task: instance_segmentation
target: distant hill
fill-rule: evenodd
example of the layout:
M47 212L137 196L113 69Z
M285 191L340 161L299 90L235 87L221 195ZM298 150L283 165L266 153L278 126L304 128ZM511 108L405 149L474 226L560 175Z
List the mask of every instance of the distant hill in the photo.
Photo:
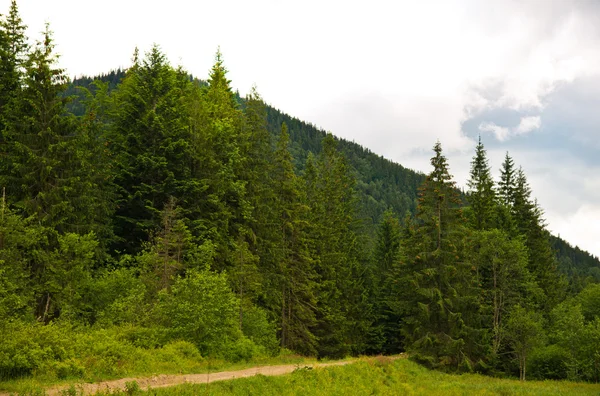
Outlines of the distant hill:
M391 209L402 218L406 212L415 212L418 189L426 176L422 173L406 168L377 154L358 144L338 137L339 148L344 154L355 171L361 216L368 234L374 237L376 227L386 209ZM287 124L292 144L292 150L298 171L302 172L309 152L320 152L322 139L326 136L326 132L309 123L300 120L267 105L268 129L274 138L278 137L283 121ZM578 291L590 282L600 282L600 260L589 253L573 246L559 237L551 235L550 239L556 254L559 268L568 278L574 291ZM93 90L92 82L97 79L109 84L109 89L114 89L125 75L125 70L116 70L94 77L81 76L73 80L64 95L74 97L68 108L76 115L82 115L84 107L81 101L83 94L77 87L84 87Z

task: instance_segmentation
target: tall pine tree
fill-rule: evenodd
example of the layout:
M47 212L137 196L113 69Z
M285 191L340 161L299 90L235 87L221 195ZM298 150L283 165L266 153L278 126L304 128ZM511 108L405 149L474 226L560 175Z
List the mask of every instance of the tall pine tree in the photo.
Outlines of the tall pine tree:
M316 274L310 254L307 231L308 227L307 219L309 207L304 204L300 181L294 172L293 159L289 149L289 136L284 122L274 155L273 172L273 191L275 195L274 211L277 236L272 254L277 260L270 275L279 290L273 290L273 295L277 297L277 303L272 307L277 313L280 329L280 339L282 347L312 355L316 354L316 346L317 340L312 330L316 324L315 308L316 304Z
M317 349L319 356L341 357L351 353L362 352L366 347L366 335L373 319L371 309L363 280L365 267L360 263L354 194L354 180L344 157L338 152L334 138L329 134L323 139L323 150L317 160L308 162L305 174L307 197L307 201L311 209L310 221L311 225L311 254L314 260L318 276L317 303L317 323L313 330L318 339Z
M469 368L477 361L478 357L469 344L477 343L467 317L477 315L478 307L478 300L473 298L475 277L471 266L466 259L465 238L467 232L466 221L462 214L458 193L449 171L447 162L439 142L434 147L435 156L431 160L433 169L420 189L415 228L411 240L407 242L407 262L405 268L405 287L413 289L407 304L411 307L404 319L403 333L408 343L408 350L412 352L417 359L433 367Z
M21 91L24 74L24 68L28 50L27 38L25 34L26 27L23 22L20 16L16 0L12 0L8 15L0 19L0 134L4 130L5 122L4 120L10 107L16 105L16 103L12 103Z
M115 247L126 252L138 252L146 241L160 228L162 211L173 196L185 210L198 198L192 197L197 190L197 182L192 175L195 153L191 140L188 118L184 101L190 83L185 74L174 70L158 47L154 46L140 64L137 58L114 95L109 146L116 162L116 183L118 187L118 205L115 228L120 241Z
M494 188L494 184L487 158L486 152L481 140L481 135L476 148L476 152L471 164L470 178L467 182L469 189L467 195L467 200L469 201L471 209L471 223L476 230L483 230L492 228L495 222L496 202L496 193Z

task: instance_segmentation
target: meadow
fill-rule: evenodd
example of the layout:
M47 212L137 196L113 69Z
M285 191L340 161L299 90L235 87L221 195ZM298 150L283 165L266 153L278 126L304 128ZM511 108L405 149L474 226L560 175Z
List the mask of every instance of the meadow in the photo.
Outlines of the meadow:
M187 384L169 388L142 390L134 383L128 384L127 390L116 394L187 395L378 395L596 395L600 394L600 384L594 384L563 381L521 381L514 379L503 379L474 374L453 375L427 369L407 359L393 359L382 357L376 358L364 358L354 364L332 367L311 369L301 366L291 374L274 377L259 375L252 377L206 384ZM74 388L71 394L77 394Z

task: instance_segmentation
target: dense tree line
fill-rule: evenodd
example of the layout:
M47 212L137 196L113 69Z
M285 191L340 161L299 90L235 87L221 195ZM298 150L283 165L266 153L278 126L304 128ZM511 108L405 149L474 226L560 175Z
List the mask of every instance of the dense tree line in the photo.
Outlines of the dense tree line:
M277 353L282 348L317 357L340 357L365 353L394 353L405 350L425 365L448 370L517 373L524 379L530 365L539 377L565 377L597 381L600 312L596 309L600 291L591 276L569 288L558 267L540 207L532 197L525 173L507 153L497 184L493 179L482 142L477 145L466 195L456 188L440 143L435 143L431 174L413 173L358 146L336 138L266 106L255 88L243 99L232 90L223 59L218 51L206 83L192 78L183 68L173 68L157 45L142 56L136 49L130 68L93 79L83 78L77 90L58 66L52 36L48 26L37 44L30 47L14 0L0 28L0 125L1 135L0 184L3 191L0 218L0 330L9 337L40 332L51 326L67 324L76 328L127 328L131 342L149 349L183 340L194 344L202 355L238 359ZM30 373L40 366L37 349L0 344L0 375L7 378Z

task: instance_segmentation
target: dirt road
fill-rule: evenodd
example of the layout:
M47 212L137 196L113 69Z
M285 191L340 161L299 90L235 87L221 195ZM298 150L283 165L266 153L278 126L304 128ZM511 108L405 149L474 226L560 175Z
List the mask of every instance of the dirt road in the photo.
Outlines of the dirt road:
M76 389L86 395L92 395L100 391L108 392L106 391L126 390L126 383L136 381L141 389L167 387L187 383L204 384L212 382L248 377L260 374L267 376L276 376L291 373L296 369L305 367L320 368L331 366L338 366L350 364L356 362L356 360L343 361L328 363L306 364L296 364L254 367L242 370L199 374L169 375L160 375L152 377L138 378L125 378L117 380L107 381L96 383L85 383L75 384ZM61 391L70 388L68 386L46 388L46 395L60 395ZM8 393L0 393L0 396L6 396L11 395Z

